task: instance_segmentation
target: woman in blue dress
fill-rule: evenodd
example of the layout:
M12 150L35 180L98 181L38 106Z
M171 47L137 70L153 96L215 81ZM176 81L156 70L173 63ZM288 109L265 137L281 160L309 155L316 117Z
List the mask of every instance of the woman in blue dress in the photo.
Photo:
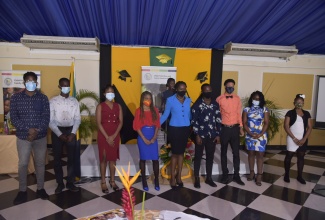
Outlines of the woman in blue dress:
M269 112L265 105L265 101L264 96L261 91L256 91L251 94L248 103L248 107L244 108L242 116L243 126L246 132L245 140L245 144L247 148L248 152L248 158L250 173L247 178L248 181L252 181L255 177L256 185L261 186L263 169L263 157L265 152L267 141L267 131L269 123ZM257 162L257 174L256 179L255 176L254 167L255 165L255 157Z

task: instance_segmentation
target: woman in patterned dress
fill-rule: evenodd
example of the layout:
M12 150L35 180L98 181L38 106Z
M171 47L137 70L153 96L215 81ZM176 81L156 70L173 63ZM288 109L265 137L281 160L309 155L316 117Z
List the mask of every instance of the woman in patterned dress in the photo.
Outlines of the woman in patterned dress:
M98 145L100 165L101 181L101 186L103 194L109 192L107 187L105 178L106 176L106 172L107 162L109 163L110 179L109 183L111 187L114 191L119 190L119 188L114 181L115 173L116 160L119 159L120 132L123 124L123 115L121 106L117 103L113 101L115 97L114 87L108 84L103 91L103 94L105 98L105 101L99 104L96 109L96 120L98 128Z
M263 169L263 158L267 142L267 131L269 123L269 112L265 105L265 101L264 96L261 91L256 91L251 94L248 103L248 107L244 108L242 117L243 121L243 126L246 132L245 140L245 144L247 148L248 152L248 158L250 173L247 178L248 181L252 181L255 177L254 167L255 165L255 157L257 162L257 175L255 181L257 186L261 186L262 177Z

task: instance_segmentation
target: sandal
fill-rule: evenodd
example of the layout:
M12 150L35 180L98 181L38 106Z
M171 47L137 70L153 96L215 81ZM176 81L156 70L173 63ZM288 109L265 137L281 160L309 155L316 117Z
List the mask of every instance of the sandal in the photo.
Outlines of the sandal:
M262 175L264 174L260 174L258 173L256 177L255 182L257 186L261 186L262 185L261 181L262 183ZM259 181L258 179L259 175L261 177Z
M108 194L109 192L109 191L107 187L106 182L102 182L101 184L101 188L103 193ZM103 187L104 186L106 187Z
M255 175L254 170L250 170L250 173L247 177L247 181L251 181L255 179Z
M109 183L111 187L114 191L118 191L119 189L119 188L116 184L114 180L112 182L110 179Z

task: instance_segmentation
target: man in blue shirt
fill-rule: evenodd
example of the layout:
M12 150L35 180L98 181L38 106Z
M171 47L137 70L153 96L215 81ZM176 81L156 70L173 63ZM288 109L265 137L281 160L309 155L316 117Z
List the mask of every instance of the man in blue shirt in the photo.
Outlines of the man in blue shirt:
M221 116L218 103L215 100L211 99L212 91L210 84L203 84L201 87L201 95L198 101L193 105L192 110L192 121L193 131L195 135L195 148L194 171L195 180L194 187L196 188L200 188L200 179L199 174L200 166L204 148L205 148L206 158L206 183L212 187L217 187L217 186L212 179L212 171L213 161L216 143L220 143L220 139L219 134L221 126Z
M17 148L19 160L18 170L19 180L19 192L14 201L15 206L16 205L27 201L27 169L31 151L33 150L37 183L37 196L44 200L50 198L44 189L44 184L45 162L47 146L47 131L50 119L50 111L48 97L36 90L37 84L37 75L33 72L28 72L23 75L24 84L26 88L24 91L14 94L11 99L10 111L12 124L16 127L17 144Z

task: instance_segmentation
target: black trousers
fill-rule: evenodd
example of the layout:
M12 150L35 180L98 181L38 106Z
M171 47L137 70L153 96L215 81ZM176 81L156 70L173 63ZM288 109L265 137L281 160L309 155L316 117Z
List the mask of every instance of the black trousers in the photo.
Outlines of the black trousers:
M222 128L220 137L221 141L221 163L223 175L227 175L229 172L227 165L227 155L228 145L230 142L231 149L232 147L233 159L234 171L234 175L239 175L239 169L240 161L239 150L240 140L239 136L240 130L239 126L231 127L232 128L223 126Z
M213 158L214 160L215 147L214 138L200 138L202 139L202 143L201 145L195 144L195 149L194 168L194 176L196 177L200 176L199 175L200 166L204 148L205 148L206 156L206 173L207 177L211 177L212 176Z
M67 182L69 183L73 183L75 178L74 167L75 148L76 146L76 137L70 142L64 142L60 140L58 136L54 133L52 132L51 136L52 138L52 148L54 156L54 168L56 180L57 183L63 183L63 172L61 160L63 146L66 146L67 150L67 159L68 157L67 166ZM72 128L73 127L59 127L60 131L64 134L67 135L71 134Z

